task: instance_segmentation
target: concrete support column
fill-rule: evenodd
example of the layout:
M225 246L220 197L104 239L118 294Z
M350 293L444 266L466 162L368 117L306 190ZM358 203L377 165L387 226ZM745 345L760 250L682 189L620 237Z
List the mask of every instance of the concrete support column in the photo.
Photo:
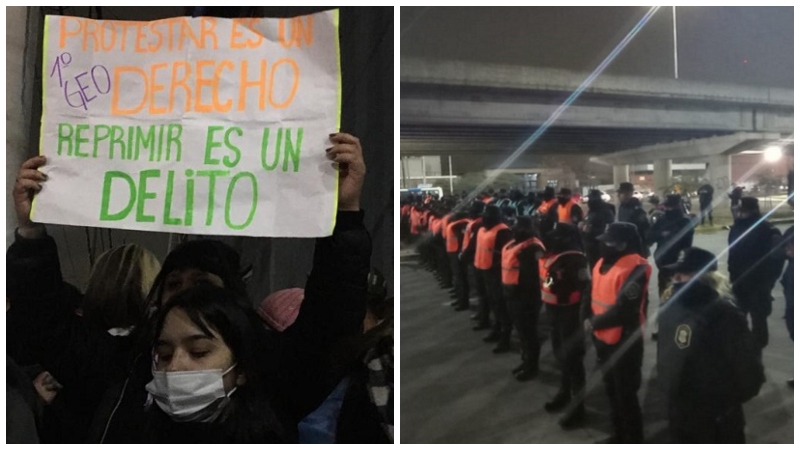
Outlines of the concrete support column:
M731 171L731 155L718 155L709 157L705 161L707 165L705 176L709 184L713 186L715 191L715 202L718 197L724 197L733 182Z
M614 165L613 168L613 182L615 186L619 186L620 183L625 182L630 182L630 165Z
M672 178L672 159L666 159L664 160L654 160L654 166L653 179L655 192L660 195L664 193L664 191L668 189L671 184Z

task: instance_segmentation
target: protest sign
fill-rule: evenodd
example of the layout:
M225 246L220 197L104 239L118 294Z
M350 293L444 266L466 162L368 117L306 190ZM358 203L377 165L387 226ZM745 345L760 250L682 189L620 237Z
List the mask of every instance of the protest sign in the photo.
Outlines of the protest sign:
M43 74L43 106L40 152L49 159L42 169L50 177L33 205L32 220L45 223L196 234L305 237L330 236L335 219L338 176L324 152L330 145L329 134L339 131L341 103L341 77L338 35L338 11L329 11L306 16L282 19L256 18L235 19L178 17L150 22L102 20L47 15L45 23Z

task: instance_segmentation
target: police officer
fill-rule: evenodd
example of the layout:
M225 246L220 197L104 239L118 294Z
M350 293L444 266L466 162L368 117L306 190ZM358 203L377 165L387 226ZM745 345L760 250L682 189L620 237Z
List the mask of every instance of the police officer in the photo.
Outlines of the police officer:
M484 210L484 203L481 201L474 201L471 205L468 213L470 221L466 224L461 248L460 259L462 264L466 264L467 268L468 277L471 283L478 295L479 302L484 302L488 305L488 300L483 300L487 295L483 281L475 268L474 263L477 241L477 235L483 221L482 214ZM488 307L484 311L480 309L480 303L479 304L479 310L474 318L478 320L478 324L473 329L477 331L491 328L490 327Z
M562 188L559 192L557 198L557 219L559 223L570 223L577 226L583 219L583 212L580 206L572 200L572 191L567 188Z
M644 344L641 330L645 322L643 309L651 270L649 263L641 255L642 247L635 224L619 222L610 225L598 238L603 244L600 262L593 268L591 303L585 310L591 317L584 322L586 332L592 332L607 394L610 400L614 434L600 443L641 443L643 439L642 415L637 395L641 382L641 371Z
M493 353L503 353L510 350L511 320L503 294L501 278L501 260L502 248L512 239L512 233L510 229L502 220L500 209L496 206L488 206L483 215L483 224L478 232L474 263L487 295L481 301L479 312L483 315L481 321L488 321L489 309L494 315L495 319L491 333L484 338L484 342L498 342Z
M654 253L654 258L658 271L658 285L659 299L663 299L663 295L671 280L673 274L666 266L675 262L681 250L691 247L693 242L694 227L691 219L685 215L681 203L681 196L677 194L667 195L664 205L664 214L655 221L648 234L647 246L655 243L657 247ZM658 336L655 332L654 338Z
M537 221L540 225L539 229L543 230L548 229L546 230L552 229L554 223L558 221L556 208L557 204L557 200L555 197L555 189L548 185L544 190L541 196L541 201L536 210Z
M709 223L713 228L713 207L712 205L714 193L714 188L709 184L704 184L697 191L699 199L701 216L701 224L705 225L706 215L709 219Z
M589 263L589 267L592 269L600 258L600 248L601 244L596 237L603 233L607 225L614 222L615 218L610 205L602 200L602 193L598 190L591 190L588 195L588 212L586 216L579 226L584 247Z
M746 317L731 301L727 278L717 273L716 255L705 250L693 247L683 250L676 262L666 266L674 275L674 284L668 291L670 297L659 313L659 330L657 369L659 381L667 395L670 434L674 443L745 443L743 403L756 396L765 379L758 349L748 328Z
M539 260L544 253L544 246L538 237L530 217L520 216L512 228L513 239L504 246L502 252L502 274L503 294L514 326L520 338L521 344L522 364L512 371L518 381L525 381L535 378L539 370L538 366L540 346L537 327L541 303L541 292L539 282Z
M554 229L545 233L546 252L540 263L541 295L551 322L551 338L553 349L561 371L561 381L559 391L553 399L545 404L545 410L551 413L564 410L569 405L565 415L559 420L559 424L566 429L582 424L585 418L584 401L585 374L583 360L585 352L583 331L580 318L582 301L587 304L591 288L591 279L586 256L582 253L579 232L572 224L558 223Z
M743 197L736 211L736 217L728 238L729 251L728 268L737 304L743 312L750 315L753 332L761 349L768 345L769 337L767 323L767 318L772 312L772 299L771 292L783 266L783 255L780 249L781 234L774 226L762 218L759 210L758 199L751 197Z
M445 231L452 214L448 211L443 201L438 207L440 219L436 222L436 227L433 231L436 262L437 266L437 270L440 280L440 284L443 289L449 290L454 288L453 281L453 275L451 271L449 261L447 256L445 240Z
M650 225L647 215L643 208L639 199L633 197L634 188L633 184L626 182L621 183L617 192L619 203L617 218L617 222L625 222L634 224L638 234L642 243L646 242L648 232ZM649 251L646 246L642 246L642 256L649 257Z
M445 230L445 240L446 250L451 267L451 271L453 275L453 283L455 287L456 298L454 306L457 311L462 311L468 309L469 305L469 285L467 267L466 261L462 261L459 257L464 234L466 227L470 220L467 213L463 212L459 212L452 216Z

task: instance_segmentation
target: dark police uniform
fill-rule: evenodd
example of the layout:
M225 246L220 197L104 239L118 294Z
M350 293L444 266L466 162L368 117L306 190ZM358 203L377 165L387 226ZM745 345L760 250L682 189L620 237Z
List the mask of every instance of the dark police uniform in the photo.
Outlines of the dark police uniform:
M729 299L721 299L716 289L696 275L693 282L676 284L674 293L659 313L658 378L668 397L668 413L672 440L676 443L745 443L742 403L756 396L765 379L758 351L744 315ZM685 274L699 273L702 269L717 270L713 254L701 249L691 248L683 253L681 259L670 269Z

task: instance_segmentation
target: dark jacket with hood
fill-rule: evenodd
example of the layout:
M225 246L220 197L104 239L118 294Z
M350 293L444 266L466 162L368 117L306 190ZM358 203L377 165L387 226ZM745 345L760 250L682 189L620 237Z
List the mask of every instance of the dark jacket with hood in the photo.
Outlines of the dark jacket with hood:
M720 298L716 290L703 280L695 282L675 285L675 292L661 308L658 316L659 330L657 371L660 384L664 387L671 410L685 411L685 419L690 423L693 416L719 414L732 407L736 407L756 396L765 379L757 347L754 342L744 314L729 300Z
M49 236L39 239L24 239L18 236L7 252L7 275L14 280L15 291L8 294L15 299L15 308L23 309L33 356L63 384L81 383L107 393L99 408L90 442L136 443L142 441L143 407L146 397L145 385L152 379L149 342L146 321L139 329L140 337L115 337L102 330L89 330L59 298L63 284L55 241ZM366 308L366 283L372 244L363 223L363 212L339 212L333 236L317 239L313 267L305 288L305 298L295 323L280 336L272 349L264 349L270 358L275 354L277 367L274 406L290 433L296 428L296 423L316 408L339 381L326 362L332 343L351 335L360 335ZM241 279L234 276L226 281L226 287L242 289ZM164 276L170 259L169 255L162 270Z

